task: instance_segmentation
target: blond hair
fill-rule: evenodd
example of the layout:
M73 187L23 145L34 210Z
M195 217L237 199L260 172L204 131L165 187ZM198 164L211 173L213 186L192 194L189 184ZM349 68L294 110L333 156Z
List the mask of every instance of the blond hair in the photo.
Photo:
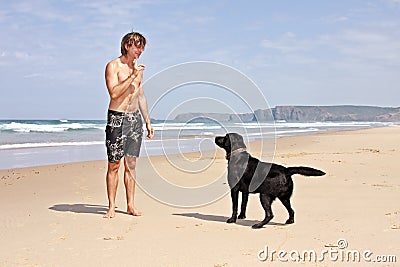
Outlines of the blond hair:
M144 48L146 44L146 38L141 34L137 32L130 32L123 37L121 43L121 53L122 55L126 55L127 53L127 49L126 51L125 45L128 45L128 47L134 45L139 48Z

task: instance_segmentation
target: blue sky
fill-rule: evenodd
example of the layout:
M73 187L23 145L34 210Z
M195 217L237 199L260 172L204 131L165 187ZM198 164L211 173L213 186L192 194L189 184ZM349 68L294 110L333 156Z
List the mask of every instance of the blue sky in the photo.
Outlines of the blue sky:
M119 56L121 36L133 29L147 36L148 44L140 60L146 66L145 80L164 69L177 64L193 61L210 61L225 64L241 71L257 84L271 106L282 105L341 105L346 104L388 106L400 106L400 8L400 0L304 1L200 1L170 0L114 1L110 0L10 1L0 0L0 88L1 92L0 119L104 119L108 103L108 96L104 81L104 68L107 62ZM210 111L205 104L189 107L194 111ZM166 104L164 111L151 116L159 119L170 110Z

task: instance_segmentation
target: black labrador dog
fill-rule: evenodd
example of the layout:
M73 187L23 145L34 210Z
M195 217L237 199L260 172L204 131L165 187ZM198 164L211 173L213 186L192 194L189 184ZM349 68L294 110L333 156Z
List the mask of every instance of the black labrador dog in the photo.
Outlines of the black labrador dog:
M227 221L227 223L232 223L236 222L237 216L239 191L242 192L242 199L241 210L238 218L243 219L247 217L245 216L249 193L259 193L261 204L265 212L265 217L263 221L252 226L252 228L261 228L270 221L273 217L271 206L272 202L277 198L282 202L289 214L289 218L285 224L290 224L294 223L294 211L291 206L290 200L293 190L293 181L291 176L294 174L299 174L307 176L320 176L325 175L325 172L309 167L286 167L272 163L263 162L251 156L246 150L246 146L242 136L236 133L229 133L224 136L219 136L215 138L215 143L226 151L226 157L228 161L228 183L231 189L231 194L233 210L232 215Z

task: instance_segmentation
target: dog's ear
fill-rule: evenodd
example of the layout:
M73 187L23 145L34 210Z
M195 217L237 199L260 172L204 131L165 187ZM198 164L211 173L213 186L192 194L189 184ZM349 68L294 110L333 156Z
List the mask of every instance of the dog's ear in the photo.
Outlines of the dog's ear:
M229 133L225 135L224 140L224 147L226 151L231 151L231 144L230 135Z
M246 148L246 146L244 142L243 137L239 134L235 133L231 133L230 135L229 133L229 137L231 145L231 149L232 151L240 148Z

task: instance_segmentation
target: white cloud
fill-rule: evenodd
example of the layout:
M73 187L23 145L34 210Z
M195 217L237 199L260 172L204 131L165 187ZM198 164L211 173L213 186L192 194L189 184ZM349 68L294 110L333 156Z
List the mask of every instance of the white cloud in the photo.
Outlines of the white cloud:
M345 15L340 15L338 16L330 16L322 19L322 21L323 21L327 23L333 24L337 23L341 23L346 22L350 20L349 16Z
M77 16L72 13L73 12L69 13L60 8L56 7L51 4L52 2L42 0L40 1L15 1L11 6L10 12L13 14L22 15L32 18L36 18L41 19L47 21L59 21L68 23L76 20Z
M291 32L286 32L279 37L274 40L270 39L265 39L261 41L261 47L278 50L279 51L283 53L290 53L302 51L307 51L313 48L314 45L312 40L302 39L298 38L295 33Z
M400 7L400 0L383 0L384 2L391 6Z
M32 57L26 52L20 51L16 51L15 50L14 55L16 59L25 60L29 59Z
M31 73L33 74L28 74L23 76L23 78L27 78L25 79L32 78L43 77L46 75L43 73Z
M353 30L349 30L337 34L321 36L320 41L321 44L335 48L338 53L342 55L350 58L353 60L357 59L367 64L379 65L383 67L392 66L400 66L400 36L393 35L392 33L359 31Z
M397 34L392 31L388 31L354 30L346 30L330 34L318 35L307 38L300 38L295 34L290 32L283 34L279 37L274 39L265 39L261 41L261 47L276 50L285 55L291 55L291 59L300 59L293 62L319 62L315 60L322 56L327 59L337 60L341 57L351 59L352 61L357 60L361 63L374 65L384 68L391 66L400 66L400 30Z

